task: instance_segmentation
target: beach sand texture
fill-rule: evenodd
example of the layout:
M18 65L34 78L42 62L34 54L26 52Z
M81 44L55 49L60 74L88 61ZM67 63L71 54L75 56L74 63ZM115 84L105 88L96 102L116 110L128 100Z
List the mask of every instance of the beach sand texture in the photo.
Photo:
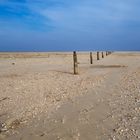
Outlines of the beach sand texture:
M73 75L73 56L71 52L65 53L67 52L54 52L52 53L0 53L0 140L58 140L136 140L140 139L140 52L114 52L110 55L106 56L98 61L97 60L96 52L93 52L93 63L91 66L89 52L78 52L78 63L79 75Z

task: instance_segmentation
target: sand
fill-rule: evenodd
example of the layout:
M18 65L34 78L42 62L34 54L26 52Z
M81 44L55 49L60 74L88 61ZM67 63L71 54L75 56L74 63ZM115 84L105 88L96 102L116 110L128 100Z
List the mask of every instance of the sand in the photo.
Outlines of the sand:
M96 59L96 53L93 53L93 63L91 66L88 52L78 52L78 57L79 75L73 75L73 62L72 53L57 53L0 53L0 139L13 140L32 140L30 139L39 140L135 140L140 139L140 62L140 52L115 52L98 61Z

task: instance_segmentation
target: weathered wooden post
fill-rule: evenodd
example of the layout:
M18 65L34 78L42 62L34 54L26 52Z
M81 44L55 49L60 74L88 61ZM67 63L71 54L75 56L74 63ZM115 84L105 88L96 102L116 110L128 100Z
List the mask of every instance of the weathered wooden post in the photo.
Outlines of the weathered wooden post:
M102 51L102 58L104 58L104 53Z
M107 57L108 53L106 50L106 55Z
M73 52L73 56L74 68L74 74L77 75L78 73L78 68L77 55L76 51Z
M99 52L97 52L97 60L100 60L99 56Z
M93 64L93 61L92 52L90 52L90 64Z

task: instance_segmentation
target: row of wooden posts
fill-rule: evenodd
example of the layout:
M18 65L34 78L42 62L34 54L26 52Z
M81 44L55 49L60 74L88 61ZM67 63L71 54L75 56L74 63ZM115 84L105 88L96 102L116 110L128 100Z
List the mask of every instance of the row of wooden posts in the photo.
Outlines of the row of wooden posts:
M77 75L78 73L78 64L77 55L76 51L73 52L73 56L74 70L74 75ZM113 52L109 51L105 51L107 52L101 52L101 57L104 58L104 57L109 55ZM90 54L90 64L93 64L93 56L91 51ZM97 52L97 60L100 60L100 52Z

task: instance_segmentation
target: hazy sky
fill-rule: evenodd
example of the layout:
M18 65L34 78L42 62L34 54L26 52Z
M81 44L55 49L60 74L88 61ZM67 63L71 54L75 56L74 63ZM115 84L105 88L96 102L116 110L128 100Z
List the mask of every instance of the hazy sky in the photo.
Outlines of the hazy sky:
M0 0L0 51L57 51L80 50L140 50L140 0Z

